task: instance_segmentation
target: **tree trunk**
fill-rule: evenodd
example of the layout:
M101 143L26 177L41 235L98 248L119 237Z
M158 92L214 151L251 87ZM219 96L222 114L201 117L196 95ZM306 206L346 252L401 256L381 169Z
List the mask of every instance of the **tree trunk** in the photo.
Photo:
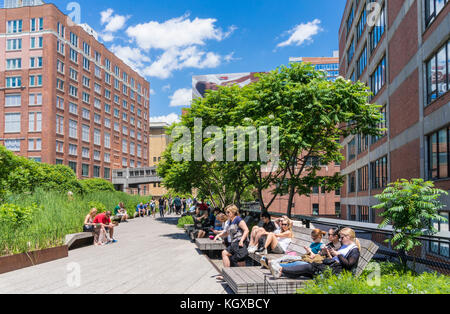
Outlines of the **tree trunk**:
M288 202L287 215L291 220L292 214L293 201L295 194L295 185L291 185L289 189L289 197Z

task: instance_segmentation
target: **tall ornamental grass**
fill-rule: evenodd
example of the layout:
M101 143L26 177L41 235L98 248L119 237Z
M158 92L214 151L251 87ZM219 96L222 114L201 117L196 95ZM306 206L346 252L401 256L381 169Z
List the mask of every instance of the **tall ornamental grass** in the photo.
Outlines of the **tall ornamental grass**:
M38 190L32 194L11 195L1 204L0 217L0 256L16 254L64 245L65 238L67 234L82 232L84 219L93 205L102 209L111 210L120 202L124 203L129 213L133 213L137 203L149 201L149 197L132 196L121 192L109 192L105 191L81 195L74 195L71 201L66 194ZM17 217L22 217L22 211L26 218L17 223Z

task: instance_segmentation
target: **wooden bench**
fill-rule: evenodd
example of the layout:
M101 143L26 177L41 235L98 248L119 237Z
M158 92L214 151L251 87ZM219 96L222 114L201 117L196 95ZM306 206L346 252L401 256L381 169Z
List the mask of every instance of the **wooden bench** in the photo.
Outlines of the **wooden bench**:
M199 250L206 252L222 251L226 249L226 246L220 241L214 241L208 238L196 238L195 242Z
M94 241L94 234L91 232L85 232L81 233L71 234L66 235L65 239L65 243L68 247L69 250L71 250L85 246L89 245L93 245Z
M258 267L244 267L240 268L224 268L222 272L224 279L236 294L294 294L298 289L302 288L309 279L305 278L291 279L283 277L279 279L274 279L269 270ZM287 252L296 252L298 256L305 254L304 246L309 246L311 243L311 230L299 227L294 227L294 238L291 244L288 248ZM360 239L361 247L361 255L357 267L354 272L355 276L359 276L363 271L372 258L378 250L378 246L370 240ZM259 263L262 256L255 254L249 254L250 258ZM269 254L267 259L272 260L284 256L279 254Z

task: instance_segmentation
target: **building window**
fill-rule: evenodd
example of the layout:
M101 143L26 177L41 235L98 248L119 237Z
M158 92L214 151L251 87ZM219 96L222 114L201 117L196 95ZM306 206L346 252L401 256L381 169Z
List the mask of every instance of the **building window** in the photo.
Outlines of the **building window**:
M386 59L384 56L383 58L370 78L371 88L372 93L376 96L386 83Z
M385 7L384 5L381 11L380 10L380 15L379 15L373 28L369 35L370 49L371 52L377 47L384 33L386 28L385 15Z
M384 188L387 186L388 182L388 160L387 156L381 158L376 161L371 163L371 171L370 175L371 179L371 188L374 189L379 189Z
M61 159L56 159L55 164L58 165L63 165L63 160Z
M22 48L22 39L8 39L7 42L7 51L21 50Z
M11 34L12 33L21 33L22 31L23 24L22 20L10 20L12 21L7 21L7 33Z
M13 59L6 59L6 70L18 70L22 68L21 58L17 58Z
M354 205L348 205L348 215L347 215L349 220L354 221L358 220L357 219L356 214L356 206Z
M5 95L5 107L20 107L21 105L21 95L19 94L8 94L10 95Z
M425 0L425 24L427 28L432 22L433 22L436 17L442 10L446 4L447 4L448 0Z
M71 32L70 33L70 42L73 46L78 47L78 36Z
M93 177L98 178L100 177L100 167L98 166L94 166L93 169Z
M69 120L69 137L77 139L76 138L78 137L77 132L77 121L71 120Z
M89 177L89 165L87 164L82 164L82 176L85 177Z
M449 166L450 160L450 128L447 127L434 133L428 137L429 153L429 175L428 175L430 179L439 179L446 178L450 177L450 170Z
M19 76L17 77L7 77L6 80L6 87L9 88L13 88L20 87L22 86L21 81L21 77Z
M13 140L4 140L4 144L5 148L11 151L16 152L20 152L20 147L21 141L16 139L11 139Z
M40 93L35 93L37 94L30 93L29 96L29 106L41 106L42 104L42 94Z
M38 87L42 86L42 75L31 75L33 76L29 76L29 86L32 87Z
M30 57L30 68L42 68L43 62L43 61L42 57ZM57 60L57 67L58 71L64 74L64 63L63 63L59 60Z
M70 144L69 145L69 155L76 156L78 155L77 146L78 145Z
M64 134L64 117L62 116L56 115L56 133L62 135Z
M365 29L366 23L367 25L366 20L367 16L366 13L366 9L364 8L360 16L357 27L357 41L359 42L363 33Z
M341 203L339 202L335 202L335 213L336 217L340 218L341 216Z
M350 161L356 158L356 138L354 138L349 142L348 147L348 160Z
M355 52L355 43L354 38L352 38L351 43L347 52L347 61L349 65L351 61L352 60ZM139 97L138 98L139 100Z
M42 36L40 37L31 37L30 40L30 48L32 49L36 49L43 48L43 38Z
M90 127L87 125L82 125L82 139L84 142L88 142L89 144L90 140Z
M313 204L313 213L312 211L313 216L319 216L319 204Z
M384 105L381 109L381 113L383 116L383 121L379 123L377 127L380 129L387 129L388 127L386 105ZM371 136L371 144L373 144L375 143L387 135L387 131L386 131L380 136Z
M94 145L99 145L100 147L101 143L101 131L97 129L94 129Z
M77 172L77 163L72 161L69 161L68 166L73 170L76 175Z
M353 173L349 174L348 177L348 191L349 193L353 193L356 192L356 176L354 171Z
M369 167L367 166L364 167L359 169L358 172L358 190L359 192L366 191L368 190L369 182Z
M19 113L6 113L5 116L5 133L20 133L21 131L21 114Z
M43 30L43 18L34 18L30 20L30 31L32 32L39 31Z
M104 145L106 148L110 148L110 135L109 133L105 133L104 136Z
M367 65L367 46L365 45L363 50L357 62L357 77L359 78L363 73Z
M347 30L347 35L349 34L351 27L353 23L354 15L354 8L353 5L350 11L349 15L346 22Z
M60 153L64 153L64 143L59 141L56 141L56 152Z
M40 112L30 112L29 115L29 132L41 132L42 130L42 113Z
M111 175L111 173L110 175L111 171L110 168L106 168L105 166L104 171L104 179L105 179L109 180Z
M449 72L450 46L450 41L447 41L445 45L441 47L437 53L430 58L426 63L427 87L427 105L429 104L439 97L446 93L450 88L450 81L448 76Z
M363 135L359 134L358 137L358 154L360 154L363 152L367 151L369 144L369 136L367 135Z
M361 222L369 223L370 221L370 208L367 206L358 206L359 216L358 214L359 218L358 220Z
M430 252L434 254L442 256L448 258L450 258L450 254L449 247L450 243L448 242L430 242L429 249ZM444 222L433 221L434 227L437 230L441 232L446 232L450 231L449 226L449 212L448 211L444 212L440 212L439 214L448 221Z
M122 141L122 153L128 153L128 147L127 142L124 138Z

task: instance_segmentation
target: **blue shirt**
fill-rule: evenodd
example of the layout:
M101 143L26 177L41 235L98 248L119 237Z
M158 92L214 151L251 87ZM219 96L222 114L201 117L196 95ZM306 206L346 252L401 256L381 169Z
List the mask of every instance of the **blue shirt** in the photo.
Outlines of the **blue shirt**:
M315 254L318 254L321 250L321 249L324 244L321 242L317 243L312 243L310 246L311 251Z

